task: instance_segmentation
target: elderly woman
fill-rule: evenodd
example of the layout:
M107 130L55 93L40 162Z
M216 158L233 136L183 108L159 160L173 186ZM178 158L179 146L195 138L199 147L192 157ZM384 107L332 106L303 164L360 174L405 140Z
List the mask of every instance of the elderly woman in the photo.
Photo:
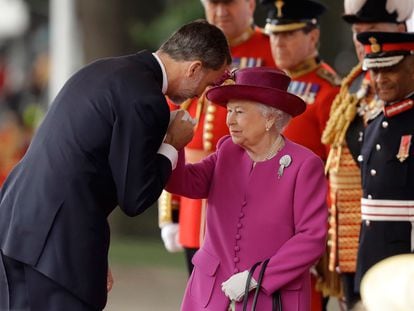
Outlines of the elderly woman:
M281 71L267 68L246 68L235 72L235 84L215 87L207 92L207 98L220 105L227 106L227 123L231 136L224 137L218 144L216 152L197 164L185 164L184 152L180 152L178 163L167 186L168 191L193 198L208 198L207 223L205 242L192 260L195 268L188 282L182 306L183 311L205 310L224 311L231 307L236 310L242 310L242 302L249 269L257 262L270 258L260 287L256 310L272 310L272 293L280 291L283 310L310 311L310 278L309 269L324 252L327 225L326 188L322 161L309 150L284 138L281 133L291 118L301 114L305 109L305 103L298 97L285 91L291 79ZM256 288L261 265L255 271L249 285L250 290ZM250 311L254 293L250 292L248 298L248 309Z

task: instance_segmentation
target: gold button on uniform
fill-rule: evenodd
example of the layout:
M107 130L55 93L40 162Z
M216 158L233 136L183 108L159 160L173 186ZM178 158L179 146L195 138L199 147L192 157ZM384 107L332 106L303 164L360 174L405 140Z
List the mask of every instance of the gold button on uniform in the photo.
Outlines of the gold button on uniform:
M210 122L214 121L214 117L215 118L213 114L208 114L206 115L206 119L209 123Z
M207 108L207 112L210 113L214 113L217 109L218 108L214 105L209 105Z

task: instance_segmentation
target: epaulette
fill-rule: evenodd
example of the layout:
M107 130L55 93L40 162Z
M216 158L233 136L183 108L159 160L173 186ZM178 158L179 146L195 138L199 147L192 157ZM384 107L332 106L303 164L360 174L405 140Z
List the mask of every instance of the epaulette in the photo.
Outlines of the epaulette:
M264 28L260 27L256 27L255 29L258 29L258 32L263 35L268 36L265 32Z
M339 86L341 85L341 81L342 79L337 74L330 71L322 67L320 67L316 72L318 76L322 78L327 81L334 86Z

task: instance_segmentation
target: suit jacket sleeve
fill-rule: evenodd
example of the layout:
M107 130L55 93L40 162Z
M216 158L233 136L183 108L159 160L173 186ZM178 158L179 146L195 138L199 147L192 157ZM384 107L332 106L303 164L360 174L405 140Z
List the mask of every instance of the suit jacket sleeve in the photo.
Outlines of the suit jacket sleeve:
M115 107L115 118L109 156L109 161L114 180L116 185L118 200L121 208L127 215L132 216L139 214L152 205L159 197L171 173L171 164L167 157L156 153L162 142L168 126L169 116L168 107L164 98L161 93L141 97L134 102L121 104Z
M193 164L185 164L185 153L183 150L179 152L179 156L177 166L173 172L167 186L166 191L190 198L195 199L207 198L209 192L211 180L212 180L217 155L214 153L210 155L199 163Z

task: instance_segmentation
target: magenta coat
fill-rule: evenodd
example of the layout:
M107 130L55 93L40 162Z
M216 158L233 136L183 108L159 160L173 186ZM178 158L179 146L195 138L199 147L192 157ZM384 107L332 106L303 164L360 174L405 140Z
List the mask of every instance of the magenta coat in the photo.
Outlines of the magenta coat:
M206 233L204 244L193 258L194 270L188 282L181 308L184 311L210 310L215 311L226 311L230 302L221 289L221 283L234 274L248 269L256 262L270 258L264 278L256 310L268 311L272 309L271 294L280 289L282 294L283 311L310 311L310 268L321 256L325 248L327 226L326 183L322 161L311 151L286 139L284 148L271 160L257 163L252 169L252 162L245 150L232 142L228 135L220 141L216 151L200 163L185 165L184 160L184 153L180 152L178 164L172 175L167 187L168 191L192 198L208 198ZM285 168L282 176L278 179L279 160L284 155L290 155L292 162L289 167ZM257 280L261 265L252 277ZM236 310L241 310L241 303L237 303ZM249 311L253 295L250 292Z

